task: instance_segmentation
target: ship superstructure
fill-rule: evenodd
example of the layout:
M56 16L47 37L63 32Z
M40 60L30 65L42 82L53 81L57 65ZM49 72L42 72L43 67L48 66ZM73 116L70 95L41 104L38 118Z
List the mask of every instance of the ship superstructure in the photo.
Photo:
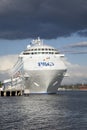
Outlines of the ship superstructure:
M13 74L13 77L18 74L21 75L23 81L21 82L24 84L24 88L29 90L30 93L56 93L58 90L58 88L65 74L66 70L67 70L63 60L64 58L64 54L60 54L58 50L53 47L48 45L44 45L43 43L44 42L40 40L40 38L33 40L31 44L27 46L27 49L22 52L21 53L18 58L18 60L16 64L14 66L12 70Z

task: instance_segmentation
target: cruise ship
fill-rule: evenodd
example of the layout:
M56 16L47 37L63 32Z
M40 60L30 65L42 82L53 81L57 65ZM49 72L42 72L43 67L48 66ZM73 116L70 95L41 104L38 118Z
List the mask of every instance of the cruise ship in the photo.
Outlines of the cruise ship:
M22 82L24 85L24 89L30 90L29 91L29 93L57 93L58 91L58 87L59 87L64 76L67 70L67 69L64 63L64 54L60 54L60 52L58 50L51 46L44 44L43 43L43 39L42 41L40 38L33 40L32 41L23 52L22 51L18 57L18 60L16 64L13 66L12 73L13 73L12 77L19 76L20 74L22 78Z

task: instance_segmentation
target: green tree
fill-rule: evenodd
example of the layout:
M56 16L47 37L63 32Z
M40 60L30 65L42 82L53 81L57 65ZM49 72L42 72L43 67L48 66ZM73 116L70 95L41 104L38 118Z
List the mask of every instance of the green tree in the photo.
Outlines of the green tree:
M2 86L2 82L0 80L0 89Z

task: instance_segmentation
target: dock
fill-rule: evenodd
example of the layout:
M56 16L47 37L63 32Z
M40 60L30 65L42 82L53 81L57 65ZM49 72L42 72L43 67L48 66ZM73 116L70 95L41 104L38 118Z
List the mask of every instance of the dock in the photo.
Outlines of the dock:
M2 90L4 91L0 91L0 96L3 96L1 97L6 96L21 96L25 93L24 92L23 90Z

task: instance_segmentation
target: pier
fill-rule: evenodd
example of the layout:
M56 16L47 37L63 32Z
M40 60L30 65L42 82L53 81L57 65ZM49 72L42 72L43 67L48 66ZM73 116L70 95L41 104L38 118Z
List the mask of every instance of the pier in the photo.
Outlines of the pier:
M0 96L21 96L25 93L24 92L23 90L3 90L5 91L0 91Z

